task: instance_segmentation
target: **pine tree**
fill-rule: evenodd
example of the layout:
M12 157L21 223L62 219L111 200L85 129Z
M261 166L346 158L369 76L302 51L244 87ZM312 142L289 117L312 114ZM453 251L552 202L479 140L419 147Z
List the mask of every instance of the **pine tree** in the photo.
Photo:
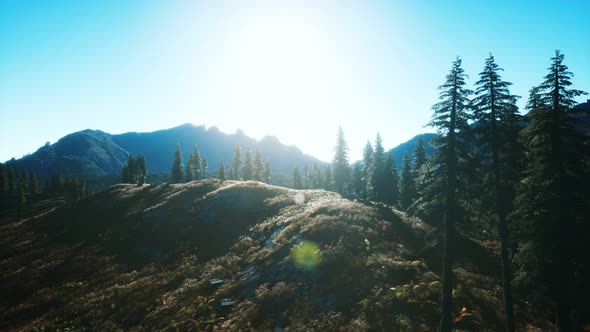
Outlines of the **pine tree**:
M194 153L190 153L189 156L186 166L185 173L185 182L190 182L196 179L194 167L195 160L194 159Z
M200 154L199 150L196 143L192 153L193 158L191 163L190 161L189 164L190 164L194 177L194 179L197 180L204 178L204 175L202 171L202 166L203 161Z
M512 299L510 265L508 249L507 215L512 204L513 190L518 178L518 158L508 158L516 153L519 129L518 122L518 111L516 105L516 96L510 94L509 89L511 83L502 80L499 72L503 70L494 62L494 58L491 54L485 61L484 69L480 74L480 79L476 83L475 97L473 101L475 108L474 118L478 124L475 131L478 136L479 153L482 158L485 171L491 175L492 182L487 189L495 194L490 204L485 205L494 207L491 211L487 210L498 217L498 232L500 239L500 251L502 271L502 281L504 290L505 324L507 331L514 331L514 317Z
M246 151L244 160L244 164L242 167L242 179L245 181L252 180L254 177L254 169L253 162L251 156L250 150L249 147Z
M240 180L241 178L240 167L241 169L241 158L240 147L238 143L235 148L234 153L233 159L231 164L233 179L236 180Z
M346 142L344 138L343 128L339 127L337 137L337 141L336 146L334 150L333 169L333 182L335 191L343 195L345 195L347 191L347 186L350 181L350 171L348 159L348 147Z
M126 166L125 164L122 171L121 182L124 183L136 183L137 177L137 168L136 161L134 158L132 153L130 153L127 161Z
M266 162L263 177L263 182L268 183L266 184L271 184L272 171L271 170L270 162Z
M374 152L372 146L368 140L363 151L363 160L362 179L364 187L361 193L361 198L370 198L369 193L372 192L371 182L370 181L371 174L370 172L373 161L373 156Z
M222 182L226 180L225 169L224 161L222 160L220 164L219 170L218 173L218 177Z
M352 178L352 185L354 193L356 197L364 198L363 194L365 190L366 187L363 181L362 172L359 164L358 162L354 164Z
M294 169L293 172L293 188L296 189L302 189L303 186L302 182L302 178L297 165Z
M407 151L404 155L402 163L402 168L400 182L400 205L403 210L405 210L412 204L414 200L416 195L416 191L413 171L410 165L409 157Z
M520 243L519 250L514 258L518 268L516 282L521 283L535 284L534 292L540 289L553 299L556 309L556 331L572 331L573 327L569 317L571 311L568 285L574 282L575 262L580 260L576 244L585 242L586 233L582 231L585 227L590 210L588 206L588 193L589 177L583 167L583 160L589 156L583 141L588 139L577 131L573 122L573 108L576 104L574 98L586 93L570 88L573 75L563 63L564 56L557 50L544 81L539 87L538 94L533 91L527 107L538 106L529 112L529 125L523 131L523 138L526 150L527 161L523 179L518 189L516 202Z
M139 154L136 161L137 181L137 185L141 186L144 184L148 174L147 163L143 154Z
M207 179L208 177L208 161L206 157L206 156L202 158L201 176L203 179Z
M373 200L384 202L385 197L384 196L387 189L386 179L385 170L385 154L381 138L379 134L377 134L375 145L375 149L373 153L372 160L368 173L369 175L369 185L367 190L369 198Z
M433 106L434 114L429 125L438 128L438 136L434 143L436 148L433 162L438 165L437 169L439 181L444 181L446 192L444 199L445 212L444 217L444 228L445 232L443 260L441 320L439 329L443 332L450 332L453 326L451 314L452 306L453 265L454 259L455 231L455 223L459 215L457 194L458 182L458 165L460 144L464 148L469 145L466 136L461 134L468 133L468 125L470 101L468 97L471 92L465 88L465 80L466 76L461 66L461 61L458 57L453 63L451 71L446 77L446 82L438 88L442 91L439 96L440 102Z
M425 164L427 159L426 155L426 151L423 138L424 137L420 136L419 137L417 141L415 149L413 153L413 158L414 170L418 170Z
M181 151L180 146L180 144L177 144L173 159L171 171L171 177L172 183L180 183L182 182L184 178L183 169L183 160Z
M391 154L386 152L384 167L383 176L383 182L382 201L390 205L398 206L399 196L399 175L395 163Z
M254 160L254 180L259 181L263 181L264 171L264 167L262 157L260 152L258 146L256 148Z

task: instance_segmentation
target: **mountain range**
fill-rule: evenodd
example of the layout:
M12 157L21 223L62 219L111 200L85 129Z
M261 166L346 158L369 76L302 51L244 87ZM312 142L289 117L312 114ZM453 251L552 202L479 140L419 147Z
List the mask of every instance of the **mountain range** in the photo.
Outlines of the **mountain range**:
M196 126L192 124L184 124L173 128L144 133L132 132L114 135L98 130L89 129L73 133L65 136L53 144L46 143L35 152L18 159L11 159L5 163L18 170L23 169L35 172L40 179L58 172L65 176L98 176L120 173L130 154L143 154L147 160L150 173L167 173L171 168L173 152L179 143L185 162L197 144L201 155L207 158L210 172L216 170L223 160L227 168L233 157L235 146L239 143L243 156L247 148L253 153L257 145L264 160L270 162L273 172L290 174L296 165L302 170L305 163L310 167L316 161L321 167L326 163L312 156L303 153L299 148L282 144L275 136L267 136L258 141L247 136L240 130L233 134L222 133L217 127ZM436 134L421 134L390 150L399 167L405 152L412 154L419 136L422 136L425 142L429 142ZM432 152L432 147L426 143L428 155Z

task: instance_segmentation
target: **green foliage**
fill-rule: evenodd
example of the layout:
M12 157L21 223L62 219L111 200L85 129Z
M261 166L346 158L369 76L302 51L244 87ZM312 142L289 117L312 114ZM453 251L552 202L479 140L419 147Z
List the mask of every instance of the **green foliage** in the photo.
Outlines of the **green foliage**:
M234 151L233 159L231 163L231 179L235 180L239 180L241 179L241 175L240 171L242 166L241 165L241 155L240 148L239 144L237 144Z
M226 180L225 169L224 161L221 161L218 173L218 177L221 181L225 181Z
M172 166L171 171L171 182L174 183L181 183L185 179L183 169L183 160L181 151L180 146L181 145L177 143L175 152L173 156Z
M339 127L337 136L337 140L336 147L334 148L333 171L333 178L334 190L342 195L346 195L348 190L348 185L350 181L350 171L348 157L348 147L346 142L344 138L343 128Z
M402 170L400 180L400 205L403 210L407 209L413 202L415 198L416 194L416 187L414 179L414 174L410 165L409 157L407 153L403 157Z
M272 177L272 173L271 169L270 162L266 162L263 175L263 182L268 183L266 184L271 184Z
M241 172L242 176L242 180L246 181L255 179L254 178L254 168L253 161L251 155L249 147L246 151L244 161Z

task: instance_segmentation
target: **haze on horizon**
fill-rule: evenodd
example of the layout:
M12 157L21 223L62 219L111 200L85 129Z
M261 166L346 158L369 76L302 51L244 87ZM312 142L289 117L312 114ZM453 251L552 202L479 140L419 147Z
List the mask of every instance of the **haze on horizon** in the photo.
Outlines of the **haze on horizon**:
M590 1L500 1L492 3L471 1L434 2L424 1L247 1L182 1L150 2L135 0L122 2L111 0L98 2L5 0L0 3L0 142L0 162L31 153L48 141L52 143L71 132L91 128L115 134L132 131L144 132L174 127L184 123L219 127L222 132L233 133L239 128L255 139L271 135L325 161L331 161L338 125L343 127L352 160L360 159L364 144L379 132L387 150L421 133L434 131L424 127L432 115L431 106L437 102L438 89L456 56L461 56L471 86L475 82L490 51L504 70L503 79L514 83L511 92L523 97L519 102L522 111L529 89L541 82L556 48L565 53L565 63L575 75L573 82L576 89L590 91L590 25L587 20Z

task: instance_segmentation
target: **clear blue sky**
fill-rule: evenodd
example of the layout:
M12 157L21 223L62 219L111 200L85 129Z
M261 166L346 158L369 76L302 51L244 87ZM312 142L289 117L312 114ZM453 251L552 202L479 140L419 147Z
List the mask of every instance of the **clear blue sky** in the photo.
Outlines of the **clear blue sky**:
M419 133L433 131L423 127L429 120L438 97L437 86L441 84L456 56L461 56L471 85L476 79L489 52L493 53L498 64L505 69L503 78L514 83L512 92L526 98L528 89L541 82L556 48L565 53L565 62L575 74L573 82L576 88L590 92L590 1L416 1L212 1L103 0L99 1L1 0L0 5L0 161L33 152L47 141L52 143L68 133L89 128L114 133L163 129L189 122L218 127L229 134L242 127L246 134L258 139L270 134L324 160L331 160L338 124L343 126L352 159L359 159L364 143L380 132L386 148L391 148Z

